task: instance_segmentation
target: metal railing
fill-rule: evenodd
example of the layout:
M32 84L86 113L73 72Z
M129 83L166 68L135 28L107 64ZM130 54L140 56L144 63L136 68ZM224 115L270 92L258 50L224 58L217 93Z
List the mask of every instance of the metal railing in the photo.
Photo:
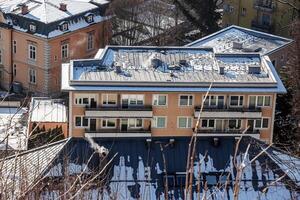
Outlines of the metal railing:
M152 106L150 105L133 106L128 105L124 106L124 105L122 106L104 106L92 107L88 106L87 105L86 110L91 111L152 111Z
M262 112L262 109L259 107L252 108L238 107L223 106L219 107L218 106L216 107L205 107L203 108L203 112ZM200 107L198 106L196 106L195 109L196 112L200 111Z

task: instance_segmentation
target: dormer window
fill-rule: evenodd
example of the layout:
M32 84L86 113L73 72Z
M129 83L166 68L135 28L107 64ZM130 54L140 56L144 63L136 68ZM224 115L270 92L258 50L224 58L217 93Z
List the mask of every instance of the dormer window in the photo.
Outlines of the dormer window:
M29 27L29 31L33 33L37 32L36 31L36 25L34 24L30 24Z
M87 23L91 23L94 22L94 14L90 13L89 13L85 15L85 19Z
M68 31L69 29L68 23L66 22L62 22L60 25L60 30L63 31Z

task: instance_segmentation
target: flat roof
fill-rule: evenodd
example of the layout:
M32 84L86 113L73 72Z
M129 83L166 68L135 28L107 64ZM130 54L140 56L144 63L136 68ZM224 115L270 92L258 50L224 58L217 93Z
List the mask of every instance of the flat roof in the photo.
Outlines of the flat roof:
M182 91L199 92L206 91L210 84L213 83L213 89L217 92L247 92L278 93L285 93L286 91L277 73L268 56L262 56L258 54L241 53L237 54L215 54L212 48L186 47L141 47L107 46L100 55L93 59L73 60L69 63L62 64L62 91L76 90L80 91L97 90L114 91L118 90L127 91L156 91L177 92Z
M95 85L104 84L125 86L126 85L144 86L159 85L164 84L164 86L195 86L208 85L212 82L216 85L221 85L227 87L231 85L245 84L249 87L252 85L261 85L273 86L277 84L277 81L273 74L272 68L265 58L257 54L215 54L212 48L174 47L139 47L107 46L103 51L99 58L82 60L72 60L69 65L69 85Z
M235 53L252 52L256 52L262 55L268 54L281 48L287 45L293 41L287 38L282 37L266 33L245 28L234 25L232 25L217 32L202 38L191 43L186 45L192 47L212 47L215 53Z
M51 122L62 123L67 122L67 108L62 99L54 99L38 97L33 97L31 102L30 109L30 121L33 122Z

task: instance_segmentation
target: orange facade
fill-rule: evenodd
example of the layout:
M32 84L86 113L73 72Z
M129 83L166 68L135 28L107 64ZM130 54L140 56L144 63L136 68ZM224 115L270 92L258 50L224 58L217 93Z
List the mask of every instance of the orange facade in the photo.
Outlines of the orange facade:
M124 92L120 93L112 92L91 92L86 93L74 92L69 92L69 103L70 107L69 124L70 136L80 137L84 137L87 127L83 128L79 128L75 126L75 116L86 116L86 106L75 104L76 94L96 97L97 106L96 110L101 110L103 99L102 94L116 94L118 99L117 102L118 107L121 103L121 96L125 94L144 94L144 106L152 106L153 118L144 118L143 128L147 131L154 117L159 116L166 116L166 128L151 128L151 136L191 136L197 120L195 113L196 111L195 107L201 106L202 99L204 98L205 93L171 93L143 92L145 93L137 92ZM260 139L270 142L272 139L272 130L274 118L273 119L276 99L276 94L257 94L259 96L264 96L262 95L270 96L271 101L270 106L261 107L261 117L268 119L268 128L263 128L259 129L260 135L259 134ZM243 108L249 108L249 96L255 96L256 94L238 94L234 93L230 94L216 93L212 93L209 95L221 95L225 97L224 101L224 105L228 105L230 95L243 96ZM153 106L153 94L163 94L167 95L167 105L163 106ZM180 95L193 95L193 101L191 105L187 106L179 106L179 99ZM179 117L187 117L192 118L192 123L191 127L184 128L180 128L178 124ZM248 119L242 117L240 131L245 130L248 125ZM228 124L228 119L235 119L230 116L230 112L228 109L228 117L223 118L223 130ZM101 123L102 118L97 118L97 130L102 130ZM208 129L203 128L201 122L199 135L207 133ZM117 121L116 129L120 129L120 117ZM209 118L212 119L221 118L217 114L215 118ZM139 114L136 111L132 116ZM122 135L125 136L126 132Z
M0 27L1 37L0 41L2 64L0 64L1 72L1 87L6 89L10 88L12 81L20 82L24 90L32 92L38 95L55 95L60 93L60 84L61 64L65 62L69 62L70 59L77 59L90 58L94 56L99 48L103 47L108 43L109 35L105 27L106 21L104 21L75 31L66 33L60 36L54 38L48 39L12 29ZM62 53L63 44L67 46L65 54L65 58L62 58L63 51ZM33 57L31 46L35 48Z

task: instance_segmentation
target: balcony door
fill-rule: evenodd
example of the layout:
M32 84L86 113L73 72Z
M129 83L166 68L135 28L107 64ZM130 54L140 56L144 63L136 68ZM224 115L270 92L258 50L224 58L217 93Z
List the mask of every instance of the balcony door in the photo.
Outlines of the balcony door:
M126 132L128 129L128 119L121 119L121 127L120 125L121 132Z
M90 119L90 131L96 131L96 119Z
M97 100L96 102L95 98L90 98L90 107L92 108L96 108L97 106Z
M216 128L216 131L220 132L223 131L223 120L221 119L217 119L216 122L216 126L215 124Z

